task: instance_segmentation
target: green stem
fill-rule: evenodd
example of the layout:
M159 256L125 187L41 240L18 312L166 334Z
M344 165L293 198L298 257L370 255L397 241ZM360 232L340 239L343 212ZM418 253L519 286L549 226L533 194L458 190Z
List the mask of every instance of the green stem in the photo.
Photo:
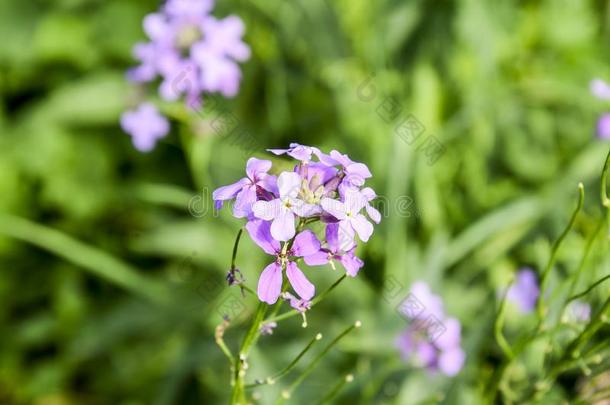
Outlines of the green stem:
M322 334L318 333L317 335L313 337L304 349L295 357L291 363L287 365L284 369L270 377L255 383L246 385L245 388L247 389L266 384L272 384L274 383L283 376L290 372L296 365L303 356L312 348L314 344L322 338Z
M250 328L245 336L237 356L233 359L234 363L234 382L231 400L231 404L237 404L242 405L246 404L245 391L245 377L247 366L247 360L250 349L258 337L259 329L265 314L267 308L267 304L263 302L260 302Z
M604 165L601 177L601 196L602 204L610 210L610 199L607 194L607 174L610 169L610 149Z
M283 403L285 399L289 399L294 391L303 381L315 368L320 361L342 338L348 334L353 330L360 327L362 322L356 321L355 323L346 329L340 334L323 349L311 362L305 369L295 380L288 389L282 392L282 396L278 399L277 403L279 404Z
M584 291L575 295L570 297L567 302L568 303L572 301L582 297L586 295L596 287L603 282L609 279L610 279L610 274L603 277L595 282L588 288Z
M511 282L504 293L500 304L494 325L494 331L496 340L498 344L507 358L512 360L514 356L510 346L504 336L502 332L505 314L505 310L508 291L512 282Z
M320 405L332 403L333 399L337 396L343 387L347 384L353 381L353 374L349 374L339 380L335 385L318 403Z
M233 270L236 268L235 265L237 254L239 244L241 236L243 232L243 228L244 227L240 228L238 232L235 240L233 249L232 254L231 266L231 270Z
M537 313L539 324L541 326L545 314L544 299L548 285L548 277L555 262L557 253L559 248L574 224L578 214L582 208L584 201L584 187L582 183L579 183L578 187L579 191L579 197L578 204L572 215L572 216L568 225L554 244L551 251L551 255L547 264L542 274L540 292L537 302Z

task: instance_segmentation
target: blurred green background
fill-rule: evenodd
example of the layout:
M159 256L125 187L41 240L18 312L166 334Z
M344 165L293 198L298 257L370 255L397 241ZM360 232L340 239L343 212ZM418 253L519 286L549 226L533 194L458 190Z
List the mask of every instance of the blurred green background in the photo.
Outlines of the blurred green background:
M547 261L551 243L565 226L576 203L579 180L588 192L584 211L561 251L553 282L577 268L586 239L600 216L599 177L609 145L593 136L597 117L609 106L592 98L587 87L592 77L608 78L609 11L606 1L557 0L488 2L481 0L402 1L328 0L217 0L215 16L235 14L244 19L252 57L244 65L240 95L223 103L222 111L196 113L179 104L158 104L173 117L171 133L149 154L138 153L118 125L120 113L136 105L147 93L124 80L125 69L135 64L130 48L143 38L142 16L158 9L159 2L115 0L3 0L0 11L0 404L169 404L224 403L229 395L229 366L214 343L213 332L224 310L238 318L226 334L229 346L237 343L256 301L224 285L234 238L241 223L225 211L216 216L210 205L211 190L241 178L248 155L271 158L263 149L285 147L291 142L339 150L369 165L374 176L370 184L384 199L384 220L359 255L367 262L359 277L346 280L329 298L310 312L308 329L302 329L299 317L282 322L272 337L263 337L250 362L249 378L264 377L282 368L319 331L329 339L358 318L364 326L340 343L289 402L309 405L347 372L355 377L335 402L408 404L432 398L432 403L481 403L481 388L501 357L492 336L495 295L519 266L528 265L539 271ZM456 379L433 376L401 363L392 340L406 326L385 294L384 281L396 280L406 288L416 279L424 279L444 298L447 312L462 321L466 366ZM395 128L410 115L426 128L421 139L434 135L446 150L433 165L419 143L407 144ZM267 260L246 237L238 255L238 264L251 287ZM253 138L248 147L211 128L214 115L233 114ZM609 273L608 240L594 249L582 285ZM340 275L329 269L308 270L320 292ZM262 404L276 399L286 381L256 390ZM552 394L564 400L579 391L573 383L555 386ZM519 315L510 313L507 336L521 329ZM590 297L594 306L602 291ZM158 97L149 86L148 97Z

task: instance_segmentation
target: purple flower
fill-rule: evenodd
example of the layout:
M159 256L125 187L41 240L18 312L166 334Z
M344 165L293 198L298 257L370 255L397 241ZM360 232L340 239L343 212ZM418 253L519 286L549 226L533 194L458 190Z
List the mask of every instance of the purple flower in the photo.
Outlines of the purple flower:
M539 295L539 289L536 274L529 268L524 268L517 273L517 276L515 281L509 289L507 295L507 300L518 306L519 310L523 313L529 313L534 309Z
M285 267L287 277L292 287L301 298L308 301L315 295L315 287L305 276L290 257L301 257L311 255L320 249L320 244L314 233L309 230L303 231L296 236L291 247L284 252L277 240L273 239L269 222L258 220L252 220L245 226L252 240L268 254L276 256L276 260L264 269L259 279L257 293L260 300L272 305L276 302L281 293L283 279L282 271Z
M355 277L364 264L355 254L356 245L354 240L356 233L364 243L369 239L373 231L373 226L361 212L364 207L368 215L374 222L379 223L381 215L370 203L378 196L370 187L364 187L365 178L372 177L367 167L334 150L330 155L323 154L318 148L292 143L288 149L270 149L273 154L290 156L298 161L293 170L281 172L277 178L269 174L272 165L270 161L252 158L247 162L246 176L235 183L215 190L213 198L217 207L221 207L224 201L236 199L233 214L236 218L248 218L246 227L253 241L267 253L275 257L274 262L265 267L259 278L257 292L259 299L270 304L275 303L282 292L285 271L287 279L297 295L283 294L292 306L303 313L310 307L315 288L298 267L294 258L302 257L307 265L313 266L329 264L335 269L335 263L340 263L350 277ZM323 246L312 230L302 230L315 221L327 224ZM348 179L349 174L358 174L358 178ZM295 223L298 219L298 231Z
M241 71L238 63L247 60L250 56L250 49L241 39L245 30L243 22L237 16L229 16L223 19L218 19L210 15L214 4L213 0L168 0L159 12L148 14L143 21L143 28L150 41L136 44L133 49L133 56L141 63L127 72L127 79L139 83L150 82L160 77L159 95L165 100L173 102L185 94L188 105L194 108L199 108L201 104L201 94L218 92L227 97L232 97L237 94L241 79Z
M600 117L597 123L597 136L602 139L610 139L610 113L605 113Z
M304 257L304 260L307 265L314 266L324 265L330 263L334 270L335 267L333 261L336 261L342 264L349 276L355 277L364 263L359 258L354 255L355 247L345 253L341 248L339 240L339 225L335 223L336 224L328 224L326 228L326 241L327 247L323 248L311 255Z
M307 217L315 214L319 212L319 208L314 205L306 203L298 197L301 188L302 178L296 172L283 172L279 177L277 182L279 193L279 197L269 201L265 201L259 200L251 207L255 217L269 221L272 221L271 226L271 234L277 241L289 241L295 234L295 215L302 217Z
M448 376L455 376L463 367L465 360L465 354L461 346L461 325L457 319L444 317L442 300L431 292L427 284L423 282L417 282L412 285L411 292L423 307L425 314L420 314L414 323L413 321L397 338L395 344L401 354L402 359L407 362L412 361L416 364L433 372L439 371ZM433 334L424 327L430 323L420 318L430 319L431 314L442 322L443 329L440 335Z
M339 221L339 239L342 241L353 241L354 237L354 232L357 233L360 239L365 242L369 239L373 231L373 226L360 212L363 207L367 204L366 198L360 192L349 189L344 193L344 202L328 198L321 199L321 205L323 209L334 217ZM347 249L351 247L348 242L344 249Z
M134 111L128 111L122 114L121 119L121 126L123 130L132 136L132 141L137 150L147 152L153 149L158 139L166 136L169 131L169 123L167 119L159 113L155 106L149 103L143 103Z
M273 164L270 161L250 158L246 165L246 171L247 177L241 179L235 183L227 186L220 187L213 192L213 199L215 203L216 209L220 209L225 201L230 199L237 198L233 210L235 217L240 218L247 217L252 211L252 206L257 200L257 194L261 189L273 193L277 193L277 180L275 176L267 174Z
M604 81L598 78L595 79L590 82L590 90L593 95L602 100L610 100L610 85Z
M320 152L318 148L306 146L295 143L291 143L289 149L266 149L276 155L286 154L302 162L308 163L311 159L313 154L319 156L321 152Z

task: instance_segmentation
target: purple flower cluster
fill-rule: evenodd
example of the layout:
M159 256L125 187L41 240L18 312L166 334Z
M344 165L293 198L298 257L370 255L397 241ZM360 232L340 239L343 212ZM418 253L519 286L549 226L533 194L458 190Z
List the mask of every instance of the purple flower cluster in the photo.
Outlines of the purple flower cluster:
M610 85L604 81L600 79L595 79L591 81L590 86L591 93L596 97L601 100L607 101L610 100ZM605 113L598 119L597 126L597 136L602 139L610 139L610 113Z
M269 304L275 303L280 296L301 312L308 310L316 288L307 278L297 264L301 261L310 266L330 264L335 269L335 262L341 264L349 276L355 277L364 263L355 255L356 237L366 243L373 232L373 226L362 212L366 212L369 218L376 223L380 223L381 215L370 203L377 196L370 187L364 187L365 180L373 176L366 165L352 161L349 157L334 150L327 154L323 153L317 148L292 143L289 149L269 149L276 155L286 155L298 160L293 171L285 171L276 176L269 173L272 167L272 161L249 158L246 167L246 176L235 183L216 189L212 195L217 208L223 207L223 202L234 199L233 214L236 218L247 218L246 228L251 238L262 250L274 259L262 272L258 282L257 294L260 300ZM324 224L324 230L320 236L306 227L316 222ZM296 296L282 290L285 275Z
M220 93L227 98L237 95L241 79L241 72L238 63L247 60L250 56L250 49L241 39L244 33L244 25L241 19L236 16L229 16L223 19L218 19L210 15L214 5L214 0L167 0L159 12L151 13L144 18L143 27L150 41L136 44L133 50L134 56L141 64L127 72L128 80L139 83L150 82L160 77L159 93L164 100L174 101L184 95L189 106L196 108L201 106L200 94L205 93ZM122 118L122 125L125 131L134 137L134 144L140 151L148 151L158 138L167 134L169 127L164 131L158 126L153 136L139 129L139 125L146 126L146 115L131 113L131 121L140 123L134 129L125 123L127 112ZM146 134L146 140L142 141Z
M412 361L419 366L424 367L433 372L439 371L448 376L455 376L463 367L465 360L465 354L461 347L461 325L458 319L445 316L442 299L438 296L433 294L426 283L421 281L413 284L410 291L422 307L422 313L398 337L395 343L404 361L408 362ZM441 333L437 333L439 329L429 327L431 319L441 323Z

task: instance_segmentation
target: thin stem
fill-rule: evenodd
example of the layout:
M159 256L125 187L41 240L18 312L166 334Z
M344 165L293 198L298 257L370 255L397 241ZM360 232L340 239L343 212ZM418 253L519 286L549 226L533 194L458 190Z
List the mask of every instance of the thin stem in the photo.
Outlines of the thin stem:
M215 340L217 344L228 359L231 364L233 364L234 359L233 355L228 347L224 341L224 334L225 330L229 327L230 322L226 317L222 322L222 323L217 326L215 330Z
M610 210L610 199L607 194L607 175L610 168L610 149L604 165L601 177L601 196L602 204Z
M512 360L514 358L514 354L510 346L504 336L502 330L504 322L506 302L509 288L512 283L511 282L504 293L500 304L494 325L494 331L496 340L498 344L507 358Z
M576 298L572 298L572 297L586 263L592 247L599 232L603 226L603 220L600 220L599 224L587 242L579 267L570 286L570 288L567 296L569 297L565 303L563 308L564 310L568 303ZM560 316L558 323L561 318Z
M582 297L586 295L590 292L596 287L600 284L608 279L610 279L610 274L603 277L595 282L588 288L584 291L575 295L570 297L567 302L568 303L572 301Z
M339 380L335 385L335 386L317 403L321 405L325 404L332 403L333 399L337 396L343 387L347 384L352 382L354 378L352 374L349 374Z
M312 348L314 344L322 338L322 334L318 333L317 335L313 337L304 349L294 358L292 362L287 365L284 369L270 377L265 378L265 379L255 383L246 385L245 388L247 389L266 384L272 384L274 383L283 376L290 372L296 365L303 356Z
M553 245L550 258L542 274L540 293L537 302L537 314L540 326L542 321L545 314L544 299L546 293L548 281L548 277L556 259L556 255L560 246L574 224L578 214L582 208L584 201L584 187L582 183L578 183L579 194L579 198L577 206L573 213L569 223L560 236Z
M233 270L236 268L235 265L236 258L239 244L241 236L243 232L243 228L244 227L240 228L238 232L235 240L233 249L232 253L231 268Z
M245 383L244 383L247 366L247 359L249 351L259 334L259 329L265 314L268 305L263 302L260 302L250 328L244 338L238 354L234 359L234 382L231 400L231 404L246 404L245 393Z
M285 399L289 399L294 391L302 382L315 368L321 359L345 336L353 330L362 326L360 321L356 321L355 323L346 329L340 334L323 349L311 362L299 376L295 380L288 389L282 392L282 396L278 400L278 404L283 403Z
M348 276L344 274L337 280L326 290L318 296L311 301L311 308L322 300ZM273 316L265 320L265 322L280 321L301 314L298 310L292 309L294 310L287 311L277 316Z

